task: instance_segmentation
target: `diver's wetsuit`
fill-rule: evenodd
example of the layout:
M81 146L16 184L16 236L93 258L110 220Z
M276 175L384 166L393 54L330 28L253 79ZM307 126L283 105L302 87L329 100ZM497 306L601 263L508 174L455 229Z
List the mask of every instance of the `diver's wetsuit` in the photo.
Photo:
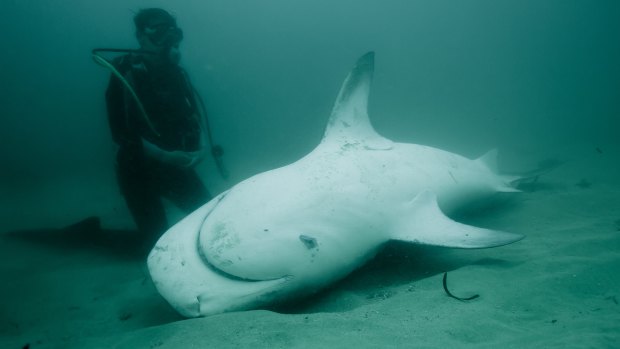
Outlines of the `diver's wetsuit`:
M150 157L146 154L142 144L142 138L164 150L169 151L177 150L190 152L199 150L201 133L195 99L185 73L178 65L169 65L165 67L149 70L140 57L133 55L125 55L114 61L114 66L124 76L134 89L145 109L154 128L150 128L129 90L112 74L106 94L106 101L110 126L113 139L119 146L117 157L117 175L120 188L132 215L140 231L155 239L168 228L168 224L161 198L165 197L189 213L208 201L210 196L206 188L192 168L180 167L164 163Z

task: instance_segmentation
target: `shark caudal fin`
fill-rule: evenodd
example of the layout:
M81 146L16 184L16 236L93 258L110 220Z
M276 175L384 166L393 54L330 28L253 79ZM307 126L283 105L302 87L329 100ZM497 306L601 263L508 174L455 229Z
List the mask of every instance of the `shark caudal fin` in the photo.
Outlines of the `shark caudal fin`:
M508 177L512 177L511 185L521 190L528 191L533 191L535 186L539 179L539 177L543 176L556 169L564 164L564 162L554 159L548 159L543 161L539 162L538 167L532 170L516 174Z
M323 138L323 142L336 142L350 146L353 145L360 145L369 150L385 150L390 149L394 146L391 141L381 136L375 131L370 122L368 114L368 99L374 71L374 52L371 51L365 54L358 59L355 66L350 72L343 83L334 106Z
M501 183L497 185L495 189L500 192L520 192L528 187L530 187L538 181L539 177L547 174L564 164L562 161L554 159L549 159L539 162L538 167L532 170L518 173L508 174L499 174L497 155L498 154L497 149L492 149L474 161L487 168L493 173L497 175Z
M475 160L478 163L487 168L494 174L498 176L498 182L494 188L499 192L521 192L516 187L514 183L522 179L520 176L499 174L498 157L498 153L497 149L492 149Z
M496 149L492 149L487 152L475 160L477 162L484 165L485 166L494 173L498 174L498 163L497 159L498 155L498 150Z
M438 206L436 195L428 189L420 193L411 201L407 203L403 213L398 215L400 219L396 224L391 235L391 239L422 244L458 248L487 248L505 245L521 240L524 236L520 234L511 233L474 227L456 222L445 215Z

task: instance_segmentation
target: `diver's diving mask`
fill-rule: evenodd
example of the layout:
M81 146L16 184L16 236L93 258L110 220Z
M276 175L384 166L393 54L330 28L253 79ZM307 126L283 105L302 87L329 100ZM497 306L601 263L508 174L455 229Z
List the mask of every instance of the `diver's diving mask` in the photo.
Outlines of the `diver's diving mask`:
M144 32L152 43L157 46L162 47L170 47L178 45L182 41L183 37L183 31L175 25L167 23L162 23L145 27Z

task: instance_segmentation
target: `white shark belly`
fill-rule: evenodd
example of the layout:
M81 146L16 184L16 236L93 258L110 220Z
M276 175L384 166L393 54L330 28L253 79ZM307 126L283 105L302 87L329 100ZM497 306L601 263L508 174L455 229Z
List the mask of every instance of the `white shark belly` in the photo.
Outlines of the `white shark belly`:
M343 173L335 174L326 166L317 172L308 172L294 164L255 177L236 186L222 202L201 228L200 245L210 263L224 272L247 280L263 280L291 276L306 280L306 284L321 284L347 274L374 254L374 250L383 242L388 241L388 235L380 232L383 215L366 207L366 191L360 183L352 184ZM277 191L272 190L274 183L280 184ZM262 195L246 195L248 190ZM245 207L242 212L236 207ZM234 218L229 214L235 212Z
M322 141L312 152L291 165L256 175L236 185L178 223L163 235L149 256L148 262L149 270L157 288L173 307L186 316L203 316L228 311L257 308L285 299L313 292L346 275L372 257L385 242L392 239L424 244L462 248L484 248L504 245L520 240L522 235L477 228L455 222L443 214L498 191L515 191L489 167L489 155L473 161L455 154L426 146L393 142L376 134L369 121L367 113L367 102L375 55L368 53L360 59L343 84Z
M375 210L379 204L388 205L388 209L400 203L409 202L425 189L435 193L440 206L446 212L452 212L465 206L469 203L492 195L506 185L503 179L481 163L450 152L422 145L399 143L395 143L390 150L349 149L346 154L341 153L335 156L333 151L323 151L324 155L315 155L323 161L311 161L314 153L309 154L306 172L314 168L316 172L326 173L321 186L333 191L343 186L354 187L355 200L365 199Z
M251 280L266 280L290 276L302 277L320 283L347 273L373 255L374 248L389 240L390 236L388 221L406 204L410 202L422 191L431 190L437 194L439 202L448 207L454 207L463 202L464 198L473 199L493 191L485 179L492 174L466 158L429 147L399 144L394 149L383 151L363 150L351 150L334 158L332 152L319 150L296 163L256 176L236 186L218 206L217 210L201 228L200 242L207 259L213 266L235 277Z

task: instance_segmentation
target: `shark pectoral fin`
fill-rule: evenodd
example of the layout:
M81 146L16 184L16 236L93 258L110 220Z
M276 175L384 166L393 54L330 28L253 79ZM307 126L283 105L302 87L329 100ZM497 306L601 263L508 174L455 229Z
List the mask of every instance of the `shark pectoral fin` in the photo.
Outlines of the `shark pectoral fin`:
M456 222L445 215L438 206L436 195L428 189L417 195L412 201L406 204L405 213L401 215L400 221L396 222L391 239L405 241L422 244L458 248L487 248L505 245L523 239L523 235L474 227Z

